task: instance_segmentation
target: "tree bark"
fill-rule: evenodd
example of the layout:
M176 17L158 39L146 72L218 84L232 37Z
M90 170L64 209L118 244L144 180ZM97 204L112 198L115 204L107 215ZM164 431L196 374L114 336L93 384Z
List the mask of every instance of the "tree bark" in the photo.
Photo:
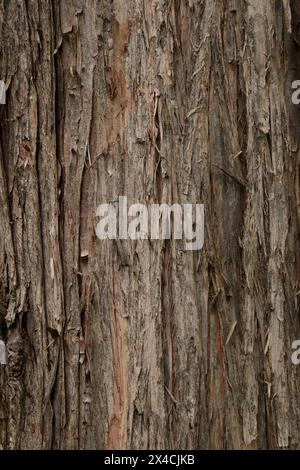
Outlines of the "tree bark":
M0 79L7 85L6 104L1 104L0 189L0 334L6 345L8 362L0 371L0 449L216 449L299 448L300 414L299 373L291 361L291 343L300 337L299 310L299 108L291 102L291 82L300 78L299 8L294 0L0 0ZM180 241L120 241L127 260L126 264L113 241L99 241L95 235L96 209L100 203L117 201L122 194L132 203L203 203L205 207L205 243L202 251L186 252Z

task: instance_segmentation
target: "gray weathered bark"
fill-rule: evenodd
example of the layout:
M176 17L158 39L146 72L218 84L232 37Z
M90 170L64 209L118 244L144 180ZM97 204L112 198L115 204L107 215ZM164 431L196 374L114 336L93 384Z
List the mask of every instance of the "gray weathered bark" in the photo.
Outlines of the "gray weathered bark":
M299 109L291 103L291 81L300 78L299 32L300 12L295 0L0 0L0 78L8 86L6 104L1 106L0 187L0 334L7 346L8 364L0 372L0 446L5 449L61 449L140 448L217 449L299 448L300 414L299 373L291 361L291 344L299 335ZM116 201L123 194L132 202L205 203L205 244L202 252L185 252L179 241L122 242L126 264L112 241L100 242L95 235L95 208L102 202Z

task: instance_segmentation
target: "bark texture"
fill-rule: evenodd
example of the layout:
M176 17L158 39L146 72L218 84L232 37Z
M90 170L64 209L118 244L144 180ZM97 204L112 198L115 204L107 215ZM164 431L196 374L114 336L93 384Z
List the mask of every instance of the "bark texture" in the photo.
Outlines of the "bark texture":
M300 420L299 370L291 363L291 343L300 337L299 310L299 210L299 108L291 103L291 82L300 78L300 8L295 0L0 0L0 78L7 86L7 102L0 109L0 335L6 343L8 362L0 371L0 447L4 449L216 449L299 448ZM100 242L95 235L95 209L100 203L117 201L120 195L127 195L130 202L205 203L205 246L201 252L186 252L180 241L122 241L118 248L113 241Z

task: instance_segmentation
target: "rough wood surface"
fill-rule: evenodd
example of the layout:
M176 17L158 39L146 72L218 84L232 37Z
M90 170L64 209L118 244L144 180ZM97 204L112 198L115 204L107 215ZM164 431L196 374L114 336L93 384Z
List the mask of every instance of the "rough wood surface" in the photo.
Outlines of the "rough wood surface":
M300 336L299 313L299 135L299 108L291 103L291 82L300 78L300 10L295 0L0 0L0 79L7 85L6 104L0 107L0 334L7 347L8 366L0 366L0 447L4 449L170 449L214 449L299 448L300 422L299 370L291 363L291 343ZM95 209L100 203L117 201L120 194L132 202L205 203L205 244L202 252L185 252L179 241L120 241L127 260L125 264L113 241L100 242L95 235Z

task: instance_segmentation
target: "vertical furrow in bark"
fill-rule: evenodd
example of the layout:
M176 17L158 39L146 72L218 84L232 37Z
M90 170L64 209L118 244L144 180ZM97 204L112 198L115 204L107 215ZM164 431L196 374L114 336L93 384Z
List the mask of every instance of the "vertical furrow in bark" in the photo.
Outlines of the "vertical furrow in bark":
M75 449L79 448L81 428L79 421L79 412L81 405L80 388L80 349L83 342L81 318L79 283L80 269L80 259L84 254L84 247L80 247L80 216L82 191L82 181L85 165L90 166L90 145L89 141L92 112L93 94L93 78L97 48L97 33L96 24L97 16L96 1L71 3L67 6L65 1L59 3L60 8L55 10L60 17L61 41L56 55L57 67L61 68L59 74L63 81L59 85L58 98L63 100L63 118L58 124L61 128L58 150L64 178L61 198L63 207L62 241L64 280L64 302L65 308L64 343L66 406L66 424L63 437L66 447Z

